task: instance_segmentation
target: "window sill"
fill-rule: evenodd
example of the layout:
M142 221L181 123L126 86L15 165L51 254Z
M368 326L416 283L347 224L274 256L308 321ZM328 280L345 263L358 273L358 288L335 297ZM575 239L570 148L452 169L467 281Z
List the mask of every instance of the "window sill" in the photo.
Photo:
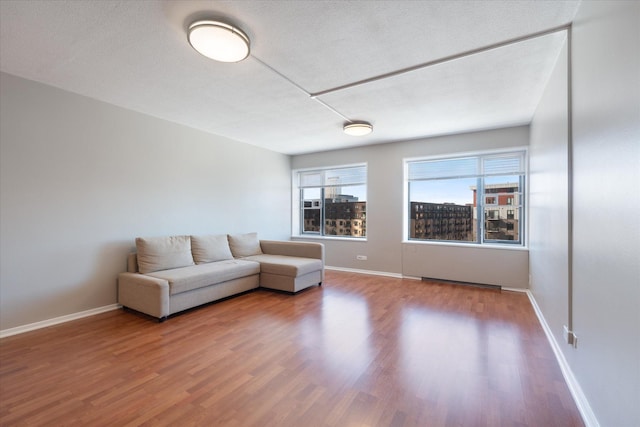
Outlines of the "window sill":
M366 242L368 238L364 237L335 237L331 236L309 235L292 235L291 238L293 240L299 239L300 240L308 240L306 239L315 240L326 240L338 241L361 242Z
M457 247L470 248L502 250L524 251L528 251L528 247L523 245L515 244L511 245L507 244L484 244L470 243L448 242L425 241L415 240L409 240L405 239L401 242L404 244L412 244L419 245L436 246Z

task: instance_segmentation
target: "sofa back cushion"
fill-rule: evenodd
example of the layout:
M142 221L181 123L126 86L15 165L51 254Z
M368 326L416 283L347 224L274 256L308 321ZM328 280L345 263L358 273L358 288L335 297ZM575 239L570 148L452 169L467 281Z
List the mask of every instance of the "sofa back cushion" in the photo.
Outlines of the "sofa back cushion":
M157 271L194 265L194 262L191 250L191 243L190 236L167 236L169 237L136 238L137 260L140 273L145 274Z
M240 258L249 256L262 254L260 243L257 233L248 233L244 234L228 235L228 241L232 253L235 258Z
M227 235L209 235L195 236L191 235L191 248L194 260L196 264L200 264L233 259L233 256L229 247Z

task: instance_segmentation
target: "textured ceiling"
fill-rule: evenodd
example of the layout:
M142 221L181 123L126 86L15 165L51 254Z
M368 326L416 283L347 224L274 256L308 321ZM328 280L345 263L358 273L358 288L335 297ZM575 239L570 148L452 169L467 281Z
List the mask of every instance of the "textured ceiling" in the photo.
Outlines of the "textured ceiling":
M563 31L319 96L320 103L308 95L567 24L573 19L580 1L213 1L75 1L1 0L0 5L0 67L2 71L246 143L288 154L296 154L529 123L566 36ZM195 19L219 18L242 28L251 37L251 56L243 62L232 64L215 62L197 54L186 41L186 29ZM374 124L374 132L367 137L353 137L342 134L343 116L353 120L367 120Z

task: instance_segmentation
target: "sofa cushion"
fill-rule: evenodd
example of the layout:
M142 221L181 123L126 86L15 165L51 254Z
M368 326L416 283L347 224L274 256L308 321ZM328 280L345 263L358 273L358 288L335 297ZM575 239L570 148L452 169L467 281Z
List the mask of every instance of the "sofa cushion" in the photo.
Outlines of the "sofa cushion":
M232 235L228 235L228 240L231 251L234 257L239 258L262 254L260 244L257 233L251 233Z
M139 271L144 274L157 271L194 265L194 262L191 251L191 241L189 236L168 236L166 237L136 238L137 260Z
M244 258L248 260L260 262L260 267L261 273L266 273L292 277L298 277L314 271L320 271L324 268L321 260L313 258L296 257L277 255L262 254Z
M243 260L227 260L221 261L154 272L147 275L169 281L169 294L172 295L248 276L260 273L260 264L256 262Z
M191 248L194 260L196 264L199 264L234 259L229 246L227 235L211 235L195 236L191 235Z

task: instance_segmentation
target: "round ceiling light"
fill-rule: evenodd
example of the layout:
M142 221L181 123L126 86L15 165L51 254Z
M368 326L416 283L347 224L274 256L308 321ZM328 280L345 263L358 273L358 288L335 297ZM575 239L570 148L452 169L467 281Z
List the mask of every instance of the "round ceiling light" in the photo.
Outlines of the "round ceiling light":
M372 132L373 128L371 124L367 122L352 122L346 123L343 127L343 131L347 134L353 136L363 136L368 134Z
M215 21L197 21L190 25L188 37L189 42L193 48L201 54L213 60L224 62L238 62L244 59L249 55L250 49L250 41L246 34L237 28L221 22Z

